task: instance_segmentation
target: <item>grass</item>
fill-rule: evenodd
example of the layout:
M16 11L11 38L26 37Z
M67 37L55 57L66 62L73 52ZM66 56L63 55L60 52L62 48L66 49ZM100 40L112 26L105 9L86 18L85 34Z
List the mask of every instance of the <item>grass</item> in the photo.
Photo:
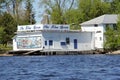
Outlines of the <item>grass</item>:
M0 44L0 54L3 53L8 52L6 51L12 50L12 46L7 46L9 45L6 46L2 44Z

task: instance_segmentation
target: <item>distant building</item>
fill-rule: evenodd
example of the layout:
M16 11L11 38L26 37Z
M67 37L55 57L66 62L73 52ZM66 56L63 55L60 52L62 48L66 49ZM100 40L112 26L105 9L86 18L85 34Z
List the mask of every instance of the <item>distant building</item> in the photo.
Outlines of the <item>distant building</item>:
M104 38L105 40L104 32L106 31L106 27L109 26L114 28L115 30L117 22L118 18L119 17L115 14L106 14L101 16L100 16L96 18L90 20L82 23L80 24L81 26L82 31L88 31L86 32L93 31L95 34L94 39L95 43L94 41L95 45L95 48L98 49L102 49L104 46Z
M41 20L41 24L49 24L50 22L49 17L47 13L44 13L43 15L43 19Z

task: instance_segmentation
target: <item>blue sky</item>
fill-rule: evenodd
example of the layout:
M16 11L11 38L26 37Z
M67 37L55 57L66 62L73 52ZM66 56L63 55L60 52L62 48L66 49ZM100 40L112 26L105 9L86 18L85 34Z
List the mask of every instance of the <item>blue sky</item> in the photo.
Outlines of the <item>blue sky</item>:
M42 13L43 15L44 11L42 8L40 8L39 0L35 0L35 2L33 4L33 11L35 12L35 16L36 24L40 23L42 18Z

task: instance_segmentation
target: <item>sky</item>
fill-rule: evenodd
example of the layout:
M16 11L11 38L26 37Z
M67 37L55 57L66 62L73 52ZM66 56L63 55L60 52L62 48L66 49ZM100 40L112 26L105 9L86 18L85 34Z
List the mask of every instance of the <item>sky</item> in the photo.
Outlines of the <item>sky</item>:
M40 24L42 17L42 13L43 15L44 11L41 7L40 9L39 0L35 0L35 2L33 4L33 11L35 12L35 16L36 24Z

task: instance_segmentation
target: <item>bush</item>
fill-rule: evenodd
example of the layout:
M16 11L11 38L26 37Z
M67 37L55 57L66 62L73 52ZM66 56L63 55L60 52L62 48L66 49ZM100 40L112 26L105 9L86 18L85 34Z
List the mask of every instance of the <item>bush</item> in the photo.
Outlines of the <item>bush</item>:
M12 50L12 46L8 46L1 44L0 45L0 51L7 51Z

